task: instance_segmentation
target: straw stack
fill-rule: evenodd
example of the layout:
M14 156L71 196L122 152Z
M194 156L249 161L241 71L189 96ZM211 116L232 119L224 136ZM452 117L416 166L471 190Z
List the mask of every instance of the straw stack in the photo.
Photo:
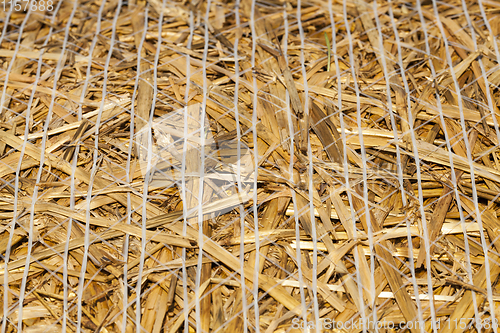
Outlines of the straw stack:
M500 315L500 219L500 157L498 148L500 136L500 3L490 0L400 2L383 0L306 1L250 0L215 2L158 0L54 2L51 10L0 12L0 87L0 243L2 332L192 332L275 332L329 330L335 322L335 332L375 331L375 324L384 332L436 332L492 331ZM186 126L167 123L161 132L154 124L175 112L185 116ZM232 162L209 161L206 148ZM207 133L195 129L209 128L213 141L202 150ZM145 156L137 134L142 132L147 134ZM154 165L160 155L170 168Z

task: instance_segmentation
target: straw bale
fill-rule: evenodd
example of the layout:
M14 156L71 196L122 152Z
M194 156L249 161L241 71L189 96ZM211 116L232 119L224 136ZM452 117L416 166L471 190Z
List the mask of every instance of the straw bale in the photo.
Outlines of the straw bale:
M500 153L500 4L492 0L413 1L366 0L292 1L273 0L209 1L137 0L119 1L39 1L29 10L14 8L15 2L6 2L0 16L0 283L2 332L217 332L374 331L377 324L382 332L493 332L500 315Z

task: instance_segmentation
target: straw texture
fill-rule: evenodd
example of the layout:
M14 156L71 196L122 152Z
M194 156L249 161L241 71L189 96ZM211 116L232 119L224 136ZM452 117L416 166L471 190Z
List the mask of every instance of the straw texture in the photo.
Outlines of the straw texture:
M16 12L9 3L0 14L0 290L1 332L363 332L497 332L500 301L500 205L500 87L500 3L491 0L433 1L348 0L310 1L252 0L226 1L54 1L47 7Z

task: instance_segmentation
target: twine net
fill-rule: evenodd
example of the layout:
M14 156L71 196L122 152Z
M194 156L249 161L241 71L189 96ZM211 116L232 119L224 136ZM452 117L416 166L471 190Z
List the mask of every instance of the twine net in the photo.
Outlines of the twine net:
M276 0L206 1L89 1L4 2L0 18L0 243L2 332L282 332L299 331L322 332L497 332L498 311L500 158L498 153L500 4L494 0L430 1L286 1Z

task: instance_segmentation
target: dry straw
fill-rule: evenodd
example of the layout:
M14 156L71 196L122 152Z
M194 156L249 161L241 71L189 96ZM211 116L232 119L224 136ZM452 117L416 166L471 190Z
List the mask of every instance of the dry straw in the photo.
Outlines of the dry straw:
M326 331L333 321L338 332L375 331L374 324L383 332L496 332L500 309L500 206L500 88L500 3L491 0L415 1L362 0L296 1L269 0L255 1L92 0L88 1L53 1L51 8L17 13L8 2L0 15L0 291L1 332L253 332Z

